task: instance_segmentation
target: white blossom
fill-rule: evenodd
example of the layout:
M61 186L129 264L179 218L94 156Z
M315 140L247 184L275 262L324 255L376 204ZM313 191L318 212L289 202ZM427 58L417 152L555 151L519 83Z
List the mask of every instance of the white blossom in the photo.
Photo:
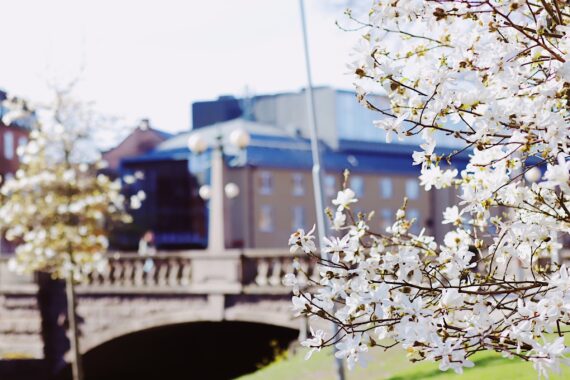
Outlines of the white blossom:
M420 185L427 191L446 189L454 196L442 215L446 231L438 240L424 229L415 235L406 200L396 213L394 223L383 231L374 230L379 224L372 214L353 211L356 195L351 189L343 189L332 202L336 212L329 213L335 234L321 243L329 256L318 264L320 279L313 287L298 286L292 279L288 282L299 295L293 301L296 311L311 318L331 321L339 326L339 334L333 341L311 340L311 348L337 344L338 354L352 367L366 350L386 339L400 344L413 360L438 360L441 371L451 369L458 373L475 364L468 359L478 351L493 350L508 358L530 360L541 377L567 363L564 337L551 339L553 333L565 334L563 327L570 324L570 274L567 267L556 261L570 231L570 89L570 3L556 2L557 8L546 2L503 1L406 1L376 0L372 4L366 20L359 20L363 29L348 68L353 72L357 101L379 115L373 124L384 130L387 143L396 138L406 144L420 145L413 153L411 165L418 165ZM289 242L293 252L300 250L315 256L315 244L302 243L303 231L294 234ZM539 171L534 181L523 176L531 167Z
M347 207L351 204L356 202L359 200L354 196L356 195L354 191L348 188L338 192L336 199L332 200L333 205L337 205L337 211L340 211Z
M289 240L290 249L291 253L295 253L301 249L304 253L310 253L315 251L316 247L314 241L315 237L313 236L316 227L314 226L310 231L306 233L301 229L292 234Z

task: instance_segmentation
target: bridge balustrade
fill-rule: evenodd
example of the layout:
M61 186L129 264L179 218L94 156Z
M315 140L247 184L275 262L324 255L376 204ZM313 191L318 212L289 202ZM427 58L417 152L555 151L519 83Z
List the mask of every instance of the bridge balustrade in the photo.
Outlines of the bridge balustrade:
M87 277L86 281L80 285L80 291L111 291L119 289L128 290L147 291L154 288L183 288L191 284L192 258L188 255L177 253L158 254L151 257L146 257L133 253L123 253L115 252L108 255L107 264L102 272L95 272Z
M291 290L283 285L285 274L293 272L294 261L297 260L302 271L297 277L301 286L309 284L309 277L315 280L318 276L315 261L303 254L292 254L288 251L277 249L247 249L245 250L229 250L220 254L215 254L205 251L160 251L155 255L149 257L140 255L135 252L109 252L104 270L90 274L77 288L78 294L116 293L120 294L137 293L207 293L211 290L223 293L285 294ZM37 289L32 275L21 276L8 271L8 257L0 257L0 293L34 293Z
M291 290L283 286L283 279L287 273L292 273L294 268L294 261L297 260L300 268L297 278L301 286L307 286L309 283L309 279L317 280L318 274L314 260L305 255L292 254L282 250L245 250L243 254L242 272L243 270L242 280L244 287L244 292L251 293L268 293L275 292L279 289L281 293L286 293Z

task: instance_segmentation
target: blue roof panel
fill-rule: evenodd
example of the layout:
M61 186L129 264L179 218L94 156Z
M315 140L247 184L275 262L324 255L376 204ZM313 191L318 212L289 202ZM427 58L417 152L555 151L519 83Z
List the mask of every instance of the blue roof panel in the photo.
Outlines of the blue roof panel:
M386 173L419 174L419 167L412 165L412 153L417 147L409 145L374 143L341 140L338 150L334 150L324 144L321 144L321 152L325 169L329 171L341 171L348 169L354 172L371 173L385 172ZM312 158L309 140L298 137L271 136L252 134L250 144L246 149L246 158L243 164L255 167L310 170L312 166ZM141 156L124 159L124 163L177 160L187 160L191 154L187 148L177 148L168 150L156 150ZM454 165L459 168L463 168L467 162L468 152L463 152L454 159ZM451 149L443 149L440 153L450 153Z

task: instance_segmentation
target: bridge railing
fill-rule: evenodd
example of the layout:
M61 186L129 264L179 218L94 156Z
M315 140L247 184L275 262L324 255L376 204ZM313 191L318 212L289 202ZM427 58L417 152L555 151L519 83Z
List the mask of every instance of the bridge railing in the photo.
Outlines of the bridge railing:
M283 284L284 275L293 272L295 259L302 270L297 279L301 285L307 284L309 279L318 280L318 274L315 261L303 254L291 254L288 250L276 249L246 249L244 250L229 250L221 255L205 251L160 251L154 256L146 257L133 252L109 252L106 268L100 273L94 273L78 286L78 293L206 293L210 291L235 293L239 292L259 294L282 294L290 291ZM8 270L8 257L0 255L0 293L33 293L37 289L33 275L20 276ZM570 262L570 250L564 250L559 254L563 262Z
M296 260L303 272L297 275L300 285L308 284L309 279L318 280L317 266L314 260L303 254L291 254L288 250L276 249L246 249L244 250L228 250L220 255L205 251L160 251L154 256L146 257L133 252L110 252L104 272L91 274L77 289L80 294L123 293L127 294L140 293L162 293L167 294L184 293L203 294L211 292L218 293L284 294L291 291L282 284L286 274L292 272ZM33 275L21 276L8 271L8 257L0 255L0 294L35 293L37 288ZM570 262L570 250L563 250L559 255L563 262Z
M298 279L301 284L306 284L309 277L315 278L318 274L315 269L315 262L305 255L291 254L288 250L276 249L248 249L244 250L229 250L220 255L205 251L160 251L154 256L142 256L135 252L109 252L106 264L102 272L97 272L90 275L76 288L79 294L124 293L197 293L214 292L283 294L291 291L282 284L285 275L293 271L295 259L306 274L299 274ZM0 257L0 293L4 292L13 293L17 292L32 293L37 290L33 275L20 276L8 270L8 257Z
M244 286L244 291L252 293L281 292L288 292L291 290L283 286L283 279L287 273L292 273L294 268L294 262L297 261L301 270L297 276L300 285L305 285L309 282L309 278L315 280L318 276L318 272L316 269L316 261L306 255L292 254L288 251L267 249L263 250L255 249L243 251L242 270L242 282Z
M173 253L159 254L152 256L142 256L136 253L121 253L115 252L108 255L107 264L102 272L96 272L88 276L86 280L80 285L80 290L85 292L124 289L135 289L147 291L151 289L172 288L183 288L191 284L192 264L192 256L182 253Z

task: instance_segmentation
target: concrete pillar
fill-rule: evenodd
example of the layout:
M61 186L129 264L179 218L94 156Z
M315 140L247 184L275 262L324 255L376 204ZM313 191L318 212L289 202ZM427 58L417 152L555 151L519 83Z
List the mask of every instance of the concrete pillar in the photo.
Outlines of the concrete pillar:
M209 208L208 229L208 250L213 254L219 254L223 253L226 247L225 221L224 214L224 186L223 173L224 167L223 156L221 148L214 148L212 152L211 165L211 195Z

